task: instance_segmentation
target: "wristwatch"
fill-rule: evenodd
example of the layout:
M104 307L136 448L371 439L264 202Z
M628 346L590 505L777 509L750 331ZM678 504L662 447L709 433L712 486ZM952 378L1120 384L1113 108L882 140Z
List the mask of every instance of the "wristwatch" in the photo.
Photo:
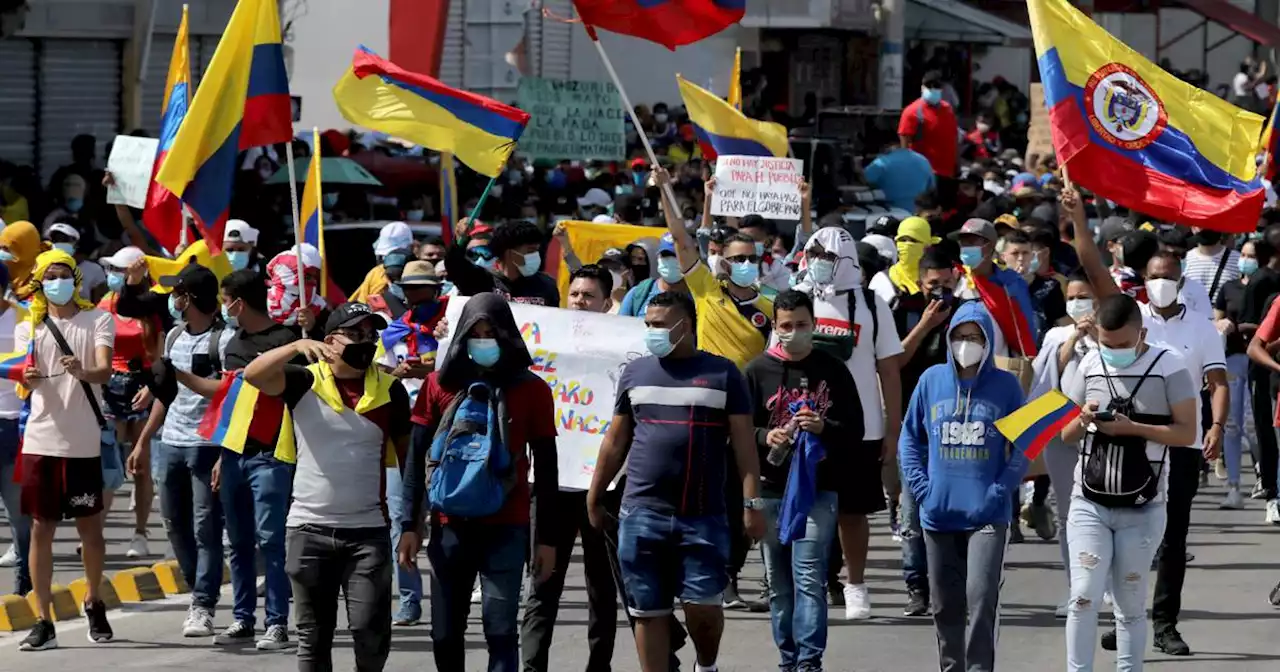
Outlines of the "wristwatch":
M744 510L763 510L764 506L764 499L759 497L754 498L744 498L743 503Z

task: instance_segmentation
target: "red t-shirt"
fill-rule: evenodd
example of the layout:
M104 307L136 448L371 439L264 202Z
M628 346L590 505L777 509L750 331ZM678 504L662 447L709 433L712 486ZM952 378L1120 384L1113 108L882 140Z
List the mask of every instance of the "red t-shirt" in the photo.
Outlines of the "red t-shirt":
M112 370L118 372L129 372L129 361L135 358L142 360L143 369L149 369L151 357L147 350L147 343L141 319L122 317L116 310L117 295L113 295L104 298L97 307L112 314L114 319L116 332L112 357ZM161 328L157 325L157 331Z
M1255 334L1265 345L1280 338L1280 299L1272 302L1271 306ZM1280 395L1278 395L1273 422L1273 427L1280 427Z
M553 396L547 384L540 379L532 378L506 390L506 405L511 418L508 433L508 447L516 464L517 473L514 487L502 509L492 516L482 519L482 523L499 524L528 525L530 521L529 454L528 445L530 441L557 437ZM436 424L456 395L457 391L444 389L439 385L437 373L433 372L426 380L417 398L412 414L412 422L429 427ZM447 517L437 512L437 521L447 523Z
M926 104L922 99L918 99L903 109L898 128L898 134L909 138L910 148L926 157L937 175L945 177L955 177L958 155L958 123L953 109L945 100L935 106Z

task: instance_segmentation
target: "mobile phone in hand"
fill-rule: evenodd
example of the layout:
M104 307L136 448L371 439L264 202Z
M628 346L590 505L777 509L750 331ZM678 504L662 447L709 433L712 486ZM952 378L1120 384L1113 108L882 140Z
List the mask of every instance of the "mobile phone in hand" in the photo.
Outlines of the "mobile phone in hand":
M1116 420L1115 414L1111 411L1100 411L1095 413L1093 417L1096 422L1112 422Z

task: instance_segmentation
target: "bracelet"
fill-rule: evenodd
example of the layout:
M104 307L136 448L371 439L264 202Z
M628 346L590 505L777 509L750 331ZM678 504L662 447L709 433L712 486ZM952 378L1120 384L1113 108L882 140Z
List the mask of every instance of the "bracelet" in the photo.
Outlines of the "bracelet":
M1211 427L1214 426L1222 426L1225 430L1225 424L1222 422L1221 422L1216 421L1212 422Z

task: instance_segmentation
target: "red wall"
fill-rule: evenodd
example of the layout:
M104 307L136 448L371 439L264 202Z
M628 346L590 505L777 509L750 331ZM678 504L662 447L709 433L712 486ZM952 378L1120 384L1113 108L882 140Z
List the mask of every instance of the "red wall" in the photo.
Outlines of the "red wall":
M408 70L437 77L439 71L450 0L390 0L389 36L390 60Z

